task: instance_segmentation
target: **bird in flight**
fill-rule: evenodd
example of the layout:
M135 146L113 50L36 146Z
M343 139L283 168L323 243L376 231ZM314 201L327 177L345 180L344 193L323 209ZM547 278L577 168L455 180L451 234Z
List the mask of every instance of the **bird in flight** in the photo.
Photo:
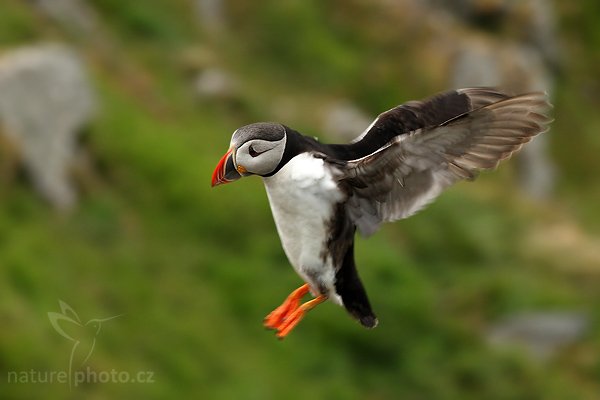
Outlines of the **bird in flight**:
M343 307L366 328L374 328L378 322L357 271L354 259L354 232L367 236L376 232L382 223L410 217L431 202L445 189L457 181L474 179L479 171L494 168L539 134L546 131L551 121L549 114L551 107L545 93L538 92L512 96L491 88L466 88L441 93L421 101L411 101L380 114L364 132L349 144L325 144L281 124L269 122L254 123L237 129L232 136L229 149L218 163L212 177L212 186L228 183L245 176L257 175L262 177L282 246L292 266L305 283L289 295L285 301L265 318L264 325L275 330L278 338L285 338L309 310L328 299ZM301 304L302 298L310 292L314 298Z

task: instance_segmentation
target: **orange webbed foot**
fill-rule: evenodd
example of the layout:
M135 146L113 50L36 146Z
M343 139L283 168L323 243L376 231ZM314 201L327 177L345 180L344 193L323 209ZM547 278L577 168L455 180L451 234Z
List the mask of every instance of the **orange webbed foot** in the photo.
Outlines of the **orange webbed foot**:
M283 304L270 313L264 320L264 326L270 329L277 330L277 337L282 340L301 320L304 317L305 313L328 298L322 294L314 299L300 305L301 298L309 292L309 285L305 284L290 294L286 299Z
M306 313L317 305L323 302L327 299L327 296L321 295L301 305L295 310L285 318L285 319L278 327L276 336L280 339L285 338L302 319Z
M309 287L307 283L297 289L289 295L283 303L264 318L264 326L269 329L277 329L289 315L299 308L301 298L309 292Z

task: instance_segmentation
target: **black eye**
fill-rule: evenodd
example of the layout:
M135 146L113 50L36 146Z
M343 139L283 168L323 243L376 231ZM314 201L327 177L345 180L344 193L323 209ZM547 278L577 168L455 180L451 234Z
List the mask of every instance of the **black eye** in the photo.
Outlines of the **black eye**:
M251 157L257 157L260 153L255 150L252 146L252 144L249 148L249 153Z

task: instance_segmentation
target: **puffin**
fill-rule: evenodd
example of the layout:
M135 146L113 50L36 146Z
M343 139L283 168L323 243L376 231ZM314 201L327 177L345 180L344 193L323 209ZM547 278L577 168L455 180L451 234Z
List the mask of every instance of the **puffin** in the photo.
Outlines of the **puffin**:
M552 107L545 92L511 95L494 88L464 88L443 92L420 101L410 101L382 113L356 139L346 144L326 144L310 136L306 136L283 124L272 122L260 122L241 127L233 133L228 150L218 163L212 175L212 186L226 184L247 176L256 175L262 177L278 234L285 254L304 284L290 294L285 301L264 318L264 327L275 330L277 338L284 339L311 309L328 299L341 306L365 328L375 328L378 322L358 273L354 257L354 239L357 230L363 236L373 235L382 224L410 217L430 203L446 188L458 181L475 179L480 171L496 168L500 161L507 159L538 134L546 132L552 120L549 115ZM301 300L310 293L313 297L305 303Z

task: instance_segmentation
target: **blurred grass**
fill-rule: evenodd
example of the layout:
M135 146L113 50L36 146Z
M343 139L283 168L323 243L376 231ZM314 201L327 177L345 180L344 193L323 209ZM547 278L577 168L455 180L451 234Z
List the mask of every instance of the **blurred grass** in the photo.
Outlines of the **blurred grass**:
M375 331L365 331L333 304L322 305L283 343L262 330L261 319L300 283L283 255L260 180L250 179L212 191L209 186L210 173L236 127L256 119L268 119L272 99L296 92L317 109L332 91L353 97L374 112L422 92L424 77L399 82L401 73L391 73L397 54L375 60L386 72L378 81L360 81L366 67L362 55L376 52L356 36L348 42L351 20L343 19L331 29L327 25L333 9L320 2L264 2L255 7L232 5L233 21L245 20L231 42L219 48L221 59L246 80L248 108L234 113L230 108L196 103L176 60L180 50L205 38L193 22L190 2L158 0L142 4L99 0L90 3L99 11L114 47L133 70L146 75L152 97L138 96L123 77L93 57L95 49L84 48L103 107L86 138L95 162L97 177L86 188L79 208L70 215L57 215L31 193L25 180L15 182L0 193L0 347L0 382L3 398L136 398L195 397L215 399L315 398L372 399L595 399L600 391L599 327L595 321L588 338L546 365L534 363L520 352L496 352L486 346L481 335L490 321L515 310L543 308L585 310L598 321L598 268L589 267L596 274L560 268L563 262L527 245L533 226L568 220L594 233L599 231L597 168L598 95L581 96L582 86L591 80L597 84L596 66L583 59L569 65L557 92L553 152L561 167L560 203L539 206L518 196L510 165L495 174L484 174L475 185L458 184L420 215L385 228L372 238L357 241L357 262L381 324ZM103 327L89 365L95 371L153 371L154 384L85 384L70 391L65 384L7 384L7 371L66 370L71 344L51 329L46 312L59 310L59 298L74 307L83 320L123 314ZM74 40L18 0L6 0L0 13L0 42L4 48L42 38ZM589 12L594 2L584 2L586 8L566 11L565 35L583 55L591 52L598 36ZM576 30L578 17L586 24L586 30ZM156 101L165 106L157 112L150 103ZM310 128L312 113L302 122Z

